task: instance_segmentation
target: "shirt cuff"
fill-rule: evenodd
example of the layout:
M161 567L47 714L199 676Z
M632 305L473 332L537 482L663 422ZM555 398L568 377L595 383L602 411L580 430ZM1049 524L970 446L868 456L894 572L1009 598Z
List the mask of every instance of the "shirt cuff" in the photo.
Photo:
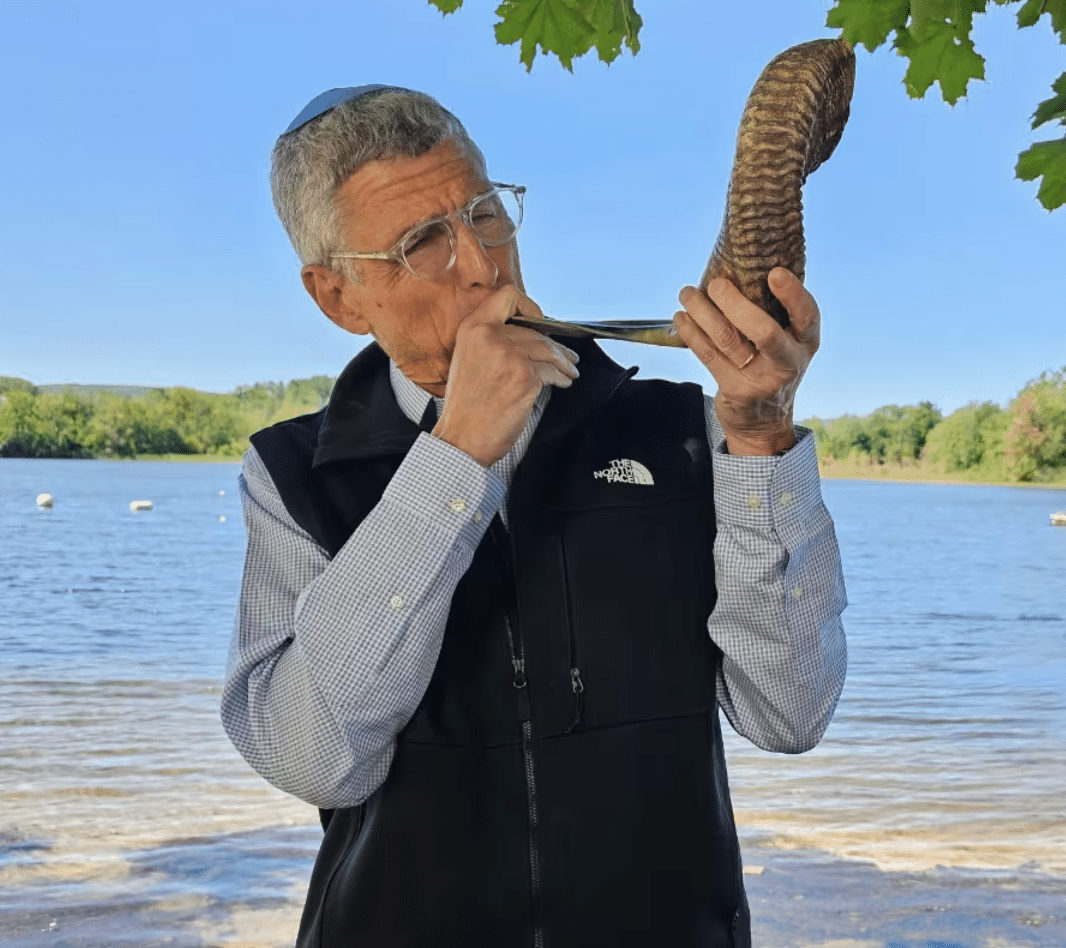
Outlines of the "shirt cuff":
M807 521L822 502L814 436L811 431L801 426L794 426L797 443L782 456L739 456L726 453L724 437L715 447L712 456L716 516L719 521L766 532L772 529L782 536L795 534L797 525Z
M458 536L476 550L492 520L504 502L507 487L499 475L485 467L461 450L423 431L410 450L383 494L383 500L400 506L417 515L458 530Z

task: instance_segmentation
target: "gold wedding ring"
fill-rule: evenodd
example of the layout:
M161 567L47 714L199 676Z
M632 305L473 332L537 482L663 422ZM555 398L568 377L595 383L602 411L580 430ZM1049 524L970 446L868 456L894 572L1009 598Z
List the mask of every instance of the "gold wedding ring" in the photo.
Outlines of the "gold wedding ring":
M757 349L753 347L753 351L746 361L738 367L741 370L748 366L754 359L758 353Z

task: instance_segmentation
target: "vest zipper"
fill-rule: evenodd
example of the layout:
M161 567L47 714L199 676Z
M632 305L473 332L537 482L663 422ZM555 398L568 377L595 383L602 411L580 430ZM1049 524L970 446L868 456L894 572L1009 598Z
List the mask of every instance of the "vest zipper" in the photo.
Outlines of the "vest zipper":
M582 698L584 687L577 664L576 647L576 636L574 625L569 592L569 574L567 564L564 539L560 534L559 543L559 552L563 583L564 610L567 624L571 686L575 697L575 708L573 721L563 733L569 734L580 722L582 707Z
M582 695L584 690L584 686L580 676L579 668L570 669L572 689L575 695L575 716L573 721L564 733L569 734L576 727L580 720L582 705Z
M524 646L520 634L513 635L509 616L505 610L504 618L512 657L513 672L512 685L517 690L523 737L523 757L526 781L529 828L529 841L531 884L531 914L533 925L533 948L543 948L544 939L539 917L540 859L537 841L538 817L534 757L533 753L531 711L525 665ZM515 558L513 548L514 539L512 533L510 567L514 579L517 604L517 579L513 573ZM502 552L494 527L490 526L490 532L498 551ZM517 637L517 652L515 643Z

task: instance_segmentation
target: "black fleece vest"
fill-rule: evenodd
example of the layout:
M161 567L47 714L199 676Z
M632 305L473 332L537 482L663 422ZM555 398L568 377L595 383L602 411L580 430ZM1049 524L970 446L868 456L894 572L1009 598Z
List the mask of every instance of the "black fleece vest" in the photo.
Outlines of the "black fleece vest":
M399 735L387 780L359 807L323 812L325 836L313 873L298 940L299 948L648 948L749 948L750 928L716 706L715 672L721 656L705 626L715 602L712 473L699 386L633 378L589 340L565 340L581 354L581 378L569 389L555 389L510 488L507 531L496 515L454 593L441 651L423 701ZM385 353L373 342L344 370L325 410L259 431L252 439L292 516L332 557L375 505L416 438L436 423L433 402L418 427L405 417L392 396Z

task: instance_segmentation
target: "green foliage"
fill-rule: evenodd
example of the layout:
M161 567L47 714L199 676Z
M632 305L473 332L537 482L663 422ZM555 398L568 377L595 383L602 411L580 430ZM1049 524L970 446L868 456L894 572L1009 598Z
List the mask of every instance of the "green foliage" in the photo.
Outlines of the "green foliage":
M33 383L5 386L0 395L0 457L134 457L144 454L210 454L235 457L247 450L249 434L272 423L318 410L327 403L335 379L320 376L296 381L258 383L221 396L186 388L158 389L141 396L124 397L102 387L85 394L78 390L35 394ZM1066 367L1029 382L1005 412L992 403L970 403L946 418L928 400L911 406L884 405L865 417L849 415L824 421L813 417L802 422L814 431L819 459L825 463L848 461L875 466L914 464L921 458L949 471L985 471L992 480L1045 481L1066 470L1066 371Z
M1029 182L1043 176L1042 183L1038 191L1038 198L1045 208L1051 210L1066 203L1066 136L1062 140L1036 143L1020 155L1016 167L1016 177Z
M1056 372L1046 372L1031 382L1013 399L1006 412L993 402L970 402L946 418L928 401L915 406L884 406L864 417L848 415L833 419L808 418L801 423L814 432L819 460L828 467L841 462L864 466L929 464L943 472L979 474L983 479L1022 482L1050 482L1066 475L1066 366Z
M623 43L634 54L640 51L639 32L643 24L632 0L504 0L496 10L499 21L495 26L496 41L501 45L520 43L520 61L531 71L538 47L543 55L555 54L563 67L572 72L572 62L595 47L601 60L609 64L620 54ZM462 6L463 0L428 0L445 14L453 12Z
M857 455L869 456L870 440L864 429L863 419L851 414L823 422L817 418L804 420L802 424L812 430L816 439L816 446L819 459L833 461L844 460Z
M1066 465L1066 367L1054 373L1046 372L1026 386L1012 402L1008 409L1009 423L1006 433L1005 453L1008 471L1013 479L1024 482L1043 480L1055 469Z
M217 453L236 439L238 435L238 415L232 402L224 397L214 396L191 389L178 387L164 390L161 396L162 401L161 412L168 418L190 453Z
M0 406L0 455L10 457L38 456L38 452L44 445L44 421L38 409L38 400L32 393L25 391L12 391L4 396L3 402Z
M521 41L520 59L530 71L539 43L542 53L555 52L564 68L572 72L572 59L587 52L593 44L593 27L584 14L567 0L505 0L496 11L502 20L495 27L496 41L503 46Z
M1033 121L1031 126L1034 130L1044 123L1055 120L1066 123L1066 73L1063 73L1052 85L1052 89L1056 94L1053 98L1043 101L1034 113Z
M959 471L994 465L1002 454L1008 415L996 404L988 401L970 403L956 411L933 429L927 439L925 456L933 463L947 471Z
M886 41L889 33L904 26L909 12L910 0L838 0L836 6L827 13L826 27L842 28L844 37L854 46L864 45L871 53Z
M924 401L916 406L885 405L864 417L847 415L824 422L820 419L812 419L802 422L814 432L818 456L823 460L862 460L882 465L889 462L900 464L917 460L926 442L928 434L942 419L942 415L931 402Z
M988 0L839 0L827 14L826 25L841 29L841 36L853 45L864 44L870 53L886 41L890 33L895 32L894 50L910 60L903 82L911 98L922 98L934 82L939 82L943 99L953 106L966 92L970 79L984 79L984 58L977 53L971 37L974 13L985 13ZM1030 181L1043 178L1036 197L1048 211L1066 205L1066 135L1061 139L1036 143L1020 154L1015 171L1018 180ZM1052 29L1066 45L1066 0L1025 0L1016 16L1019 28L1032 27L1047 13ZM1055 96L1039 104L1033 116L1033 128L1054 120L1066 125L1066 73L1052 84ZM1007 5L1021 0L993 0L998 5Z
M86 447L94 456L113 457L134 457L140 454L190 453L190 449L163 410L163 399L157 396L149 398L125 398L109 393L103 393L95 397Z
M1015 170L1018 178L1029 181L1044 177L1037 196L1048 210L1063 205L1066 201L1066 135L1063 139L1036 143L1020 154ZM1055 96L1040 103L1033 115L1032 126L1034 130L1047 122L1056 121L1066 125L1066 72L1051 85ZM1066 19L1066 1L1062 4L1063 16Z
M985 62L971 39L974 14L985 14L989 0L837 0L827 13L825 26L840 29L842 37L854 46L864 45L871 54L894 33L893 50L910 61L903 82L911 98L923 98L933 83L939 83L943 99L952 106L966 94L970 80L985 78ZM602 62L611 63L626 45L634 55L640 50L639 35L643 23L631 0L503 0L496 10L495 38L500 45L520 44L520 60L530 71L538 50L545 55L555 54L564 68L572 72L572 62L595 47ZM1027 182L1042 179L1036 198L1049 211L1066 204L1066 136L1060 139L1036 143L1020 154L1015 170L1016 178ZM1066 0L991 0L998 6L1021 3L1017 17L1018 28L1034 27L1045 14L1061 42L1066 44ZM1039 104L1033 116L1033 128L1054 120L1066 125L1066 72L1052 86L1055 96ZM445 14L459 10L464 0L428 0Z
M222 396L185 388L157 389L140 396L125 397L106 386L84 387L73 386L64 391L39 394L31 383L4 386L0 403L0 457L134 457L144 454L204 454L239 456L248 446L248 434L277 421L320 409L328 400L334 380L324 375L288 383L259 383Z
M930 23L922 30L922 40L916 39L914 34L906 30L900 30L893 45L898 53L911 59L904 79L909 95L914 98L922 98L934 81L939 81L944 100L953 106L965 93L970 79L985 79L984 60L976 51L969 34L970 23L966 25L965 31L950 23Z
M8 392L0 406L0 456L71 458L91 456L85 444L90 410L79 398L69 394L48 394L36 396L25 390Z
M38 388L32 383L22 378L4 376L0 376L0 395L13 391L23 391L34 395L38 394Z

